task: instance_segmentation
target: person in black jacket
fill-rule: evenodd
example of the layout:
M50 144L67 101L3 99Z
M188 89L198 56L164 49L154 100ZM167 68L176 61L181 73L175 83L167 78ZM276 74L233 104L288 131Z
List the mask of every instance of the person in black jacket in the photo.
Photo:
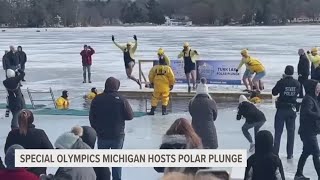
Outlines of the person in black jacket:
M294 142L295 130L296 108L297 102L297 98L300 91L300 85L299 81L295 80L292 76L294 73L294 66L287 66L285 69L285 73L282 79L278 81L276 85L272 90L273 97L279 95L276 104L277 111L275 117L275 136L274 145L276 154L279 154L280 144L282 134L284 126L286 123L287 135L287 158L292 160L293 156Z
M244 180L285 180L285 177L281 160L273 151L273 138L272 133L266 130L263 130L259 132L255 138L256 143L255 146L255 154L254 154L248 158L247 163Z
M94 147L96 142L97 134L95 130L92 127L88 126L82 126L83 131L82 136L80 136L83 141L84 142L92 148L90 149L94 149ZM110 169L107 167L94 167L94 170L96 174L96 180L110 180L110 174L111 176Z
M8 93L8 108L9 108L11 112L13 117L11 123L11 128L18 128L18 115L19 111L25 108L25 102L24 97L20 88L20 81L24 78L25 74L22 70L18 69L18 74L16 77L16 72L11 69L9 69L5 72L7 72L7 79L3 81L3 83Z
M300 89L299 98L303 98L303 85L304 83L308 78L310 74L310 62L308 58L303 49L299 49L298 53L300 57L298 67L298 76L299 74L298 80L300 83Z
M300 126L298 132L303 143L303 151L300 157L297 170L295 177L295 180L305 180L310 178L304 177L303 173L303 169L307 159L311 154L313 156L313 160L314 166L317 172L318 178L320 178L320 159L319 161L320 152L318 143L317 136L320 132L320 106L317 98L320 92L320 85L317 81L313 80L307 80L304 85L305 87L306 95L303 100L302 103L300 115Z
M25 71L25 65L27 61L27 56L25 52L23 51L21 46L18 46L17 51L18 49L17 54L17 59L18 57L20 67L22 71ZM24 79L21 81L25 81L25 79Z
M14 129L10 131L7 137L4 150L6 154L8 149L11 145L18 144L22 146L26 149L53 149L53 147L46 133L41 129L37 129L33 123L34 121L34 117L32 112L28 110L23 110L19 113L18 117L19 121L19 127L18 129ZM28 172L29 171L39 176L42 174L46 174L46 167L39 167L35 168L28 168Z
M122 149L124 141L125 133L124 131L125 127L125 120L133 120L133 112L131 107L128 101L117 92L120 86L120 81L113 77L111 77L106 80L105 89L103 93L96 96L93 100L91 104L89 116L91 127L95 129L97 133L98 141L98 149ZM121 168L117 167L113 167L112 172L113 180L121 180Z
M19 57L18 59L17 54L15 48L12 46L10 46L10 50L7 54L8 62L9 62L9 66L6 67L9 69L15 70L19 68Z
M254 128L254 132L255 136L256 136L258 132L265 122L266 120L264 113L258 109L255 105L248 101L248 99L243 95L241 95L239 99L239 104L238 109L237 120L241 120L243 116L246 120L245 124L242 126L242 130L244 135L250 143L250 150L248 151L252 152L253 151L255 146L251 135L250 134L248 130L252 128Z

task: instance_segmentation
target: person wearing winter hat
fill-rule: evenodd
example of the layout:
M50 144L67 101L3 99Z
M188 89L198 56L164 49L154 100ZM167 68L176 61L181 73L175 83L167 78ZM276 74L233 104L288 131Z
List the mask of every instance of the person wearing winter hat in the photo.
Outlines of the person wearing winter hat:
M263 126L266 121L266 118L263 112L258 109L255 105L248 101L248 99L243 95L242 94L239 98L239 103L238 107L237 120L241 120L243 118L247 119L246 120L246 121L242 127L242 131L244 135L249 142L250 143L250 147L249 152L253 152L255 146L252 137L249 132L249 128L250 129L254 128L254 135L256 136L261 127Z
M141 83L139 79L137 79L132 75L133 69L135 65L135 59L134 55L137 49L138 44L137 41L137 37L135 34L133 37L135 41L135 43L128 42L127 44L123 46L115 42L115 38L113 34L112 36L112 40L115 45L123 52L124 62L126 73L127 77L132 80L136 82L140 87L141 89Z
M18 124L19 128L11 130L8 135L5 144L5 149L4 147L5 152L7 152L10 146L15 145L13 144L18 144L22 146L26 149L53 149L53 147L47 135L44 130L36 128L34 124L34 118L33 113L29 110L22 110L18 115ZM46 172L46 167L32 167L27 169L38 176L41 174L45 174Z
M245 176L244 180L285 180L285 177L283 168L281 160L273 151L273 138L272 133L266 130L261 130L263 131L258 132L255 138L255 153L247 159L247 166L245 172Z
M72 128L72 132L68 132L64 133L58 137L55 143L55 147L58 149L92 149L85 143L84 143L80 137L81 134L82 136L83 131L82 127L78 126ZM96 180L96 175L94 169L91 167L60 167L56 172L53 179L62 179L66 177L70 180L77 180L81 179L86 180ZM44 175L40 178L45 179L49 179L47 178L53 175L51 175Z
M83 141L85 143L91 147L91 149L94 149L95 143L96 143L97 135L96 131L91 127L89 126L81 126L83 130L83 132L81 138ZM109 167L94 167L94 170L96 174L97 179L95 180L110 180L111 174Z
M11 129L18 128L18 114L24 107L25 109L25 100L20 87L20 81L24 78L25 74L22 70L18 69L17 71L18 73L17 77L15 71L11 69L8 69L7 71L6 69L7 79L3 81L3 85L4 85L8 93L8 98L7 96L8 102L8 108L11 112L12 114Z
M213 100L208 91L208 88L206 84L206 80L205 78L201 78L201 83L198 85L195 97L190 100L189 105L189 112L192 117L192 126L195 131L197 134L202 140L203 147L209 149L217 149L218 147L218 141L216 129L214 122L217 118L218 111L217 108L216 102Z
M189 44L188 42L185 42L183 46L183 49L178 56L178 59L183 58L184 64L184 69L188 85L188 91L190 94L191 90L190 81L190 77L191 75L193 86L193 90L196 90L196 59L199 55L197 51L192 49Z
M299 98L303 98L303 85L304 83L308 78L310 74L310 61L309 61L307 56L304 50L305 49L299 49L298 53L299 55L298 72L299 78L298 76L298 81L299 81L301 86L300 87Z
M284 124L286 124L287 132L287 158L292 160L293 156L294 143L295 131L296 107L297 103L297 98L300 91L300 85L299 81L293 78L294 70L294 66L288 65L285 69L285 73L282 79L278 81L272 91L273 96L279 96L276 102L276 106L277 110L275 117L275 124L274 126L275 130L274 145L276 154L279 153L281 137L283 132Z
M319 160L320 153L318 140L317 135L320 134L320 107L318 101L318 97L320 93L320 85L318 81L312 80L308 80L304 83L306 94L302 102L300 114L300 126L298 132L303 143L303 150L301 155L299 159L297 171L295 176L295 180L308 180L311 178L306 178L303 173L303 170L307 160L310 155L313 156L313 160L314 166L318 176L318 179L320 179L320 158Z
M110 77L106 80L104 92L96 96L93 100L91 104L89 115L89 119L91 127L94 128L97 133L98 140L97 144L99 149L122 149L125 137L125 121L133 120L133 112L128 100L121 96L118 92L120 85L120 81L114 77ZM112 170L112 175L114 180L121 179L121 168L115 166Z
M68 109L70 104L70 102L68 98L69 94L67 90L65 90L62 92L62 96L57 99L55 103L56 103L57 110L58 109L62 110L64 109Z
M6 151L5 161L7 168L5 169L0 169L0 179L3 180L39 180L39 177L32 173L27 171L27 169L23 168L19 168L15 167L15 150L21 149L25 149L20 145L14 144L8 148L7 153Z

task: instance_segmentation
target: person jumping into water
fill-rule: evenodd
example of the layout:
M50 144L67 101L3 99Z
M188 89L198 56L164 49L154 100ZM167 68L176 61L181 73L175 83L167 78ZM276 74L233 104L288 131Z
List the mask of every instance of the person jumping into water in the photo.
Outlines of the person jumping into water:
M261 80L266 74L265 69L262 63L257 59L250 56L248 51L249 50L245 49L241 51L241 56L242 54L244 65L245 63L252 74L256 73L252 81L253 84L252 90L256 90L253 87L255 87L257 92L259 92L263 90L264 89L263 84ZM242 65L240 63L240 65L236 71L237 73L239 69L240 69Z
M135 41L134 45L130 42L127 43L126 46L119 45L119 44L115 42L115 38L113 34L112 36L112 40L117 47L119 48L123 51L125 67L127 76L130 79L136 82L140 87L141 89L141 84L140 80L136 79L132 74L133 69L135 65L135 62L134 55L136 51L138 43L137 42L137 37L135 34L133 37Z
M188 90L189 94L191 92L190 79L190 74L192 78L193 87L193 90L196 90L196 67L195 58L198 54L199 55L197 51L196 50L192 50L188 42L184 43L183 49L178 56L179 59L183 57L184 63L184 70L186 75L188 86Z

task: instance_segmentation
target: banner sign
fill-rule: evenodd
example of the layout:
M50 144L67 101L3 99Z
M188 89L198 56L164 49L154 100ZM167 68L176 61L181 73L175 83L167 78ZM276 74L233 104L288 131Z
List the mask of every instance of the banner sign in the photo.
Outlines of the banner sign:
M225 60L227 61L219 60L198 60L199 61L196 61L197 79L198 83L201 77L205 77L207 79L207 83L210 84L214 84L235 85L241 85L241 74L235 70L238 66L240 61L233 61ZM176 83L187 83L186 78L186 76L184 70L184 62L180 60L171 60L171 67L175 75L176 81ZM153 65L157 65L159 61L154 61Z
M215 84L236 85L241 85L241 76L239 72L236 72L237 67L239 63L239 61L224 61L218 60L220 61L214 60L215 61L209 60L200 60L202 61L197 61L197 78L200 79L201 77L205 77L207 79L207 83L210 84Z

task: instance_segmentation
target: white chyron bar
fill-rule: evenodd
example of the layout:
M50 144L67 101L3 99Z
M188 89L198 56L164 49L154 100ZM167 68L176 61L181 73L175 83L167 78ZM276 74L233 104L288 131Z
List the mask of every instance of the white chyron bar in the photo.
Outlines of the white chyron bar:
M205 149L181 150L137 150L78 150L77 149L71 150L63 150L59 149L53 150L46 150L42 149L34 150L28 150L25 149L21 150L16 150L15 157L15 165L18 167L246 167L247 154L247 150L209 150Z

